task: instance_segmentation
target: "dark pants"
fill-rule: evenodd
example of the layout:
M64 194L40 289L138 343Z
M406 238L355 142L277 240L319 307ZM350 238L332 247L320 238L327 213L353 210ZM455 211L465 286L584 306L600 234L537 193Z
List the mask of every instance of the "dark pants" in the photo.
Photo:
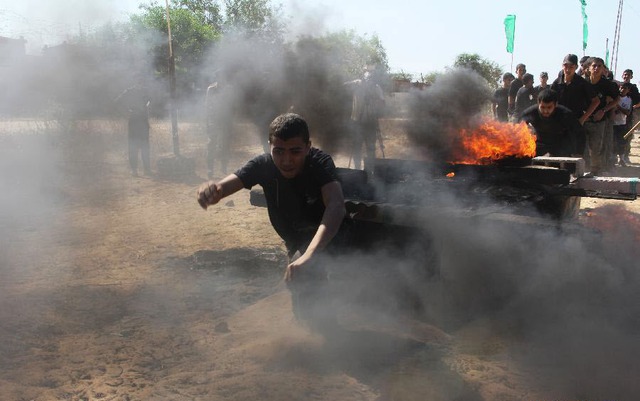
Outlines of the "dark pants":
M376 148L375 150L378 127L378 121L366 121L364 122L353 122L353 130L352 153L355 169L360 169L361 167L363 144L364 146L366 159L364 169L371 172L374 168L373 164L376 156Z
M624 136L628 130L627 129L627 125L614 125L613 129L614 131L614 154L619 156L621 158L625 157L626 152L627 142L624 138Z
M630 154L631 146L631 142L635 134L631 134L625 141L625 145L623 157L627 160ZM626 130L625 133L630 131L633 126L636 122L636 117L635 119L634 113L636 113L636 111L632 109L631 113L627 118L627 123L625 127Z
M230 144L233 126L230 124L225 124L221 127L210 124L207 127L207 132L209 139L207 146L207 166L209 178L212 177L214 170L214 163L217 158L220 162L221 170L222 174L227 174L227 169L230 153Z
M138 153L140 153L145 173L150 173L150 156L149 133L149 124L146 117L131 117L128 122L128 131L129 161L132 173L137 173L138 161Z

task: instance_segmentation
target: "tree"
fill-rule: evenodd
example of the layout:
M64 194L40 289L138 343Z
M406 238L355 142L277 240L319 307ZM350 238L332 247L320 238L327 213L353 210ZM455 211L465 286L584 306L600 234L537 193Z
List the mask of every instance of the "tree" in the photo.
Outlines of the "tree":
M487 81L492 88L496 88L503 72L497 63L483 58L477 54L462 53L455 58L454 67L463 68L467 68L475 71Z
M281 12L281 6L271 6L270 0L225 0L225 31L231 33L231 32L240 33L249 38L256 40L264 41L273 44L282 44L285 30L285 26Z
M181 0L173 0L169 9L169 13L171 21L172 47L179 86L187 86L197 80L197 71L204 61L207 49L221 36L221 32L215 27L215 21L219 21L219 14L215 15L216 9L211 2L204 0L189 1ZM134 35L146 37L150 51L155 59L154 64L157 71L164 76L168 71L168 29L166 17L166 7L154 3L141 6L143 13L131 17Z
M360 77L363 71L363 67L367 65L375 65L377 74L386 74L389 70L387 55L383 45L378 36L374 34L370 38L366 35L361 36L357 34L352 30L344 30L337 32L328 34L322 37L314 38L303 38L299 41L310 40L316 40L320 45L329 55L333 56L334 67L345 77L354 78Z
M220 32L222 31L224 23L220 7L215 1L209 0L178 0L176 4L191 11L195 15L202 17L202 23L211 26L215 31Z

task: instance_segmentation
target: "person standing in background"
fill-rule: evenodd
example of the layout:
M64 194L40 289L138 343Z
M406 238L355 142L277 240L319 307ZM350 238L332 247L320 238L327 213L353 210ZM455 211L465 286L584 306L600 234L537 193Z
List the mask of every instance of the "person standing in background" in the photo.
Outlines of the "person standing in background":
M515 78L513 74L508 72L503 74L502 78L502 82L503 86L495 91L493 96L492 103L492 112L495 119L502 122L508 122L508 94L511 83Z
M136 84L122 92L115 100L119 107L125 110L128 116L128 138L129 162L132 175L137 177L138 157L139 152L142 160L144 175L151 175L150 162L150 152L149 135L150 131L149 116L150 97L146 86L142 82Z

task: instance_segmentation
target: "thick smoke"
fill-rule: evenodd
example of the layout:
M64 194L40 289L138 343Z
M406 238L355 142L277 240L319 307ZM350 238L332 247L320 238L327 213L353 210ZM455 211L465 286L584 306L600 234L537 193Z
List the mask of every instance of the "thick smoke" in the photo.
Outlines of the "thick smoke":
M451 134L468 127L476 120L485 109L490 96L490 90L486 80L475 72L467 69L454 69L442 75L426 90L413 92L411 107L411 121L408 128L408 133L414 144L424 150L426 157L433 158L440 160L449 156L452 149L453 138Z
M357 314L386 327L404 325L396 316L407 315L452 334L471 322L489 318L499 336L515 339L506 348L521 372L533 371L537 389L547 388L554 398L632 399L637 393L640 317L638 257L636 220L626 220L627 213L603 209L606 220L619 222L615 229L597 230L543 219L541 224L499 219L515 210L486 196L474 194L475 209L469 207L470 192L453 191L439 180L379 188L393 192L388 199L398 202L409 194L415 208L412 217L414 227L364 226L356 249L330 260L335 304L354 307ZM71 206L90 204L98 208L114 182L103 180L98 192L90 182L105 179L107 144L96 138L112 127L79 121L82 116L95 116L96 109L108 116L115 115L113 97L137 79L131 71L146 70L153 60L124 52L116 59L99 55L83 64L59 57L48 58L59 73L53 83L30 64L13 64L16 71L29 71L35 78L27 83L10 82L0 105L4 114L46 113L40 133L56 133L45 139L35 136L20 140L19 153L2 152L0 191L0 233L6 240L0 246L0 256L12 268L1 271L3 282L29 276L21 264L26 257L9 248L19 228L47 235L47 224L69 225L77 237L89 236L66 221L55 221L55 215ZM212 82L229 82L238 101L238 116L255 124L264 142L267 125L277 114L293 109L309 121L314 142L333 153L344 149L350 97L341 84L348 79L334 70L335 55L310 37L284 48L234 37L225 39L211 54L210 62L201 72L201 88ZM450 132L469 126L484 109L489 93L486 83L475 73L465 70L453 70L439 78L428 90L414 93L408 132L415 146L425 150L424 157L441 160L451 148ZM344 337L339 343L342 351L363 349L362 360L371 349L359 347L362 337ZM101 82L95 82L86 72L94 62L106 66ZM179 108L186 114L202 105L202 96L198 99L184 99ZM71 193L62 193L57 184L61 177L71 180ZM92 99L93 90L84 91L92 81L105 96ZM166 301L159 303L169 311L180 309ZM157 92L166 92L165 82L158 82ZM33 245L55 246L50 239ZM85 186L94 188L95 194L82 190ZM2 142L13 146L9 135ZM160 100L161 116L166 105ZM160 301L167 294L153 295ZM114 128L124 134L124 126ZM107 215L102 226L109 226Z
M335 66L334 60L341 56L326 48L313 37L302 38L286 47L276 44L256 42L241 36L226 37L213 49L206 69L201 74L210 82L226 83L234 88L233 98L239 103L236 117L250 121L257 127L262 141L266 141L268 125L276 116L285 112L292 111L302 115L308 122L314 144L336 153L347 141L346 124L350 109L350 95L342 85L349 77L344 77Z

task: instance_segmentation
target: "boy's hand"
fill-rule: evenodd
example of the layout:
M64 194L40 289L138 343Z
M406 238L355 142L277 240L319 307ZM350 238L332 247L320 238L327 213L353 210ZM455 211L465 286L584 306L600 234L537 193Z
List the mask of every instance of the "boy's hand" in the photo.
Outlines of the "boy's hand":
M217 204L222 198L222 189L220 185L212 181L208 181L200 186L197 191L197 198L198 202L202 208L206 210L208 206Z

